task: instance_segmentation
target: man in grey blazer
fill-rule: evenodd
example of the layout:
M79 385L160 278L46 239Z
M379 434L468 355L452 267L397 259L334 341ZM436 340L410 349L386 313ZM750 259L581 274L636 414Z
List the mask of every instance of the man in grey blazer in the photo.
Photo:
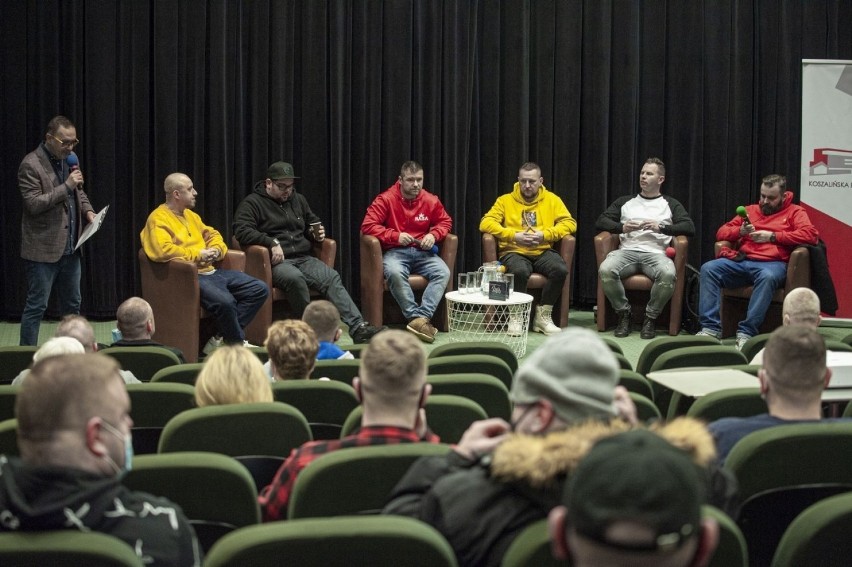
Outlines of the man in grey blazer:
M68 118L60 115L50 119L44 141L34 150L25 156L18 170L18 185L23 200L21 256L24 260L27 283L27 298L21 321L20 345L37 345L39 328L51 291L55 286L62 315L79 313L81 300L80 287L81 261L75 247L86 222L92 222L95 213L83 188L83 174L78 167L71 168L66 160L78 142L76 128Z

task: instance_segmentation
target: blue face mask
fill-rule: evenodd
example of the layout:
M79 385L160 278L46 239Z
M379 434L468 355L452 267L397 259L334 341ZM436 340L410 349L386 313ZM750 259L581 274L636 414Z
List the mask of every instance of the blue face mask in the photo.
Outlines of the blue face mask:
M107 455L106 458L110 464L115 470L117 475L132 470L132 462L134 454L132 442L132 435L129 433L123 434L116 428L110 424L105 420L103 420L103 424L108 431L116 436L123 441L125 450L124 468L122 468L117 466L113 459Z

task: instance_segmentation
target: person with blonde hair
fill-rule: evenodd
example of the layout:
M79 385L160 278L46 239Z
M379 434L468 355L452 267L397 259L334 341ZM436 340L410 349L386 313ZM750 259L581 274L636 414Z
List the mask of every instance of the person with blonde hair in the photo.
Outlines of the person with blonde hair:
M295 380L308 379L315 366L319 345L316 333L308 324L300 320L289 319L274 322L268 330L265 345L269 354L269 369L274 380Z
M239 403L272 402L273 396L268 378L259 359L252 351L239 345L224 346L217 349L208 357L198 376L195 386L195 400L198 407Z

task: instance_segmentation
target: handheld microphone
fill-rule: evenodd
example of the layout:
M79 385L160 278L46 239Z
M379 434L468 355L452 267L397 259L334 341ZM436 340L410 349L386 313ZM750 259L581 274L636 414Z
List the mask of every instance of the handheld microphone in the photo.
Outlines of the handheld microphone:
M743 206L738 206L736 209L736 213L739 217L743 218L745 223L750 224L752 224L747 214L746 208Z
M66 162L69 167L71 172L79 170L79 161L78 157L75 152L72 151L66 158ZM81 183L77 188L82 188L83 184Z

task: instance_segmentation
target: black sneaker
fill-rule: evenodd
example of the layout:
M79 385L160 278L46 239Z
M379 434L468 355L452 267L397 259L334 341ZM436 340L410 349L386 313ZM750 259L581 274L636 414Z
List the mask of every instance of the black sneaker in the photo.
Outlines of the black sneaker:
M350 333L353 343L358 344L369 342L372 337L381 331L386 329L386 326L376 327L370 325L366 322L364 322Z

